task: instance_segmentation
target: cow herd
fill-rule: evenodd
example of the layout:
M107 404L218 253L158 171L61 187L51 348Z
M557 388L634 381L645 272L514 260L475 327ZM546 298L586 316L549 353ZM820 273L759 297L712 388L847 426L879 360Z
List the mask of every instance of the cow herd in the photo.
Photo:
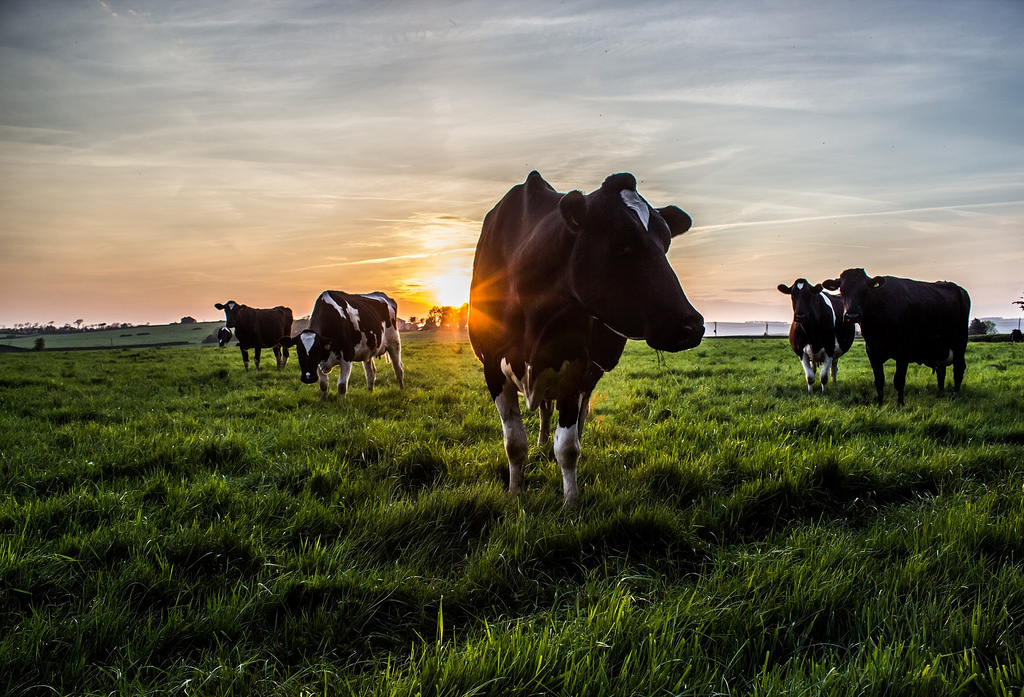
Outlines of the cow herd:
M523 394L527 409L540 411L539 444L547 442L555 410L554 454L563 476L564 505L571 508L579 503L576 471L591 394L600 378L617 364L628 339L642 339L657 350L675 352L698 346L704 334L704 320L688 300L666 256L672 239L690 230L692 218L676 206L652 207L638 192L635 177L625 173L610 175L596 191L559 193L534 170L523 183L512 188L485 216L475 255L470 290L469 337L500 419L509 467L509 492L522 492L528 443L518 396ZM897 363L893 383L901 406L909 362L933 367L940 392L944 388L946 367L952 364L954 389L959 390L964 374L970 299L965 289L948 281L929 283L888 276L869 277L863 269L847 269L837 278L814 284L803 278L777 289L791 298L793 311L789 343L803 366L809 394L818 380L823 393L836 379L839 358L850 349L859 323L874 377L878 404L883 403L884 365L890 358ZM261 348L273 348L280 369L287 362L289 348L296 349L303 383L319 383L322 399L328 396L328 372L339 366L338 394L345 395L353 361L363 362L368 388L374 387L375 358L385 354L392 363L400 387L404 385L396 302L382 292L358 295L326 290L317 297L308 328L291 337L292 313L288 308L252 309L232 301L214 306L225 311L227 321L219 336L223 347L234 331L248 371L248 349L253 347L258 370Z

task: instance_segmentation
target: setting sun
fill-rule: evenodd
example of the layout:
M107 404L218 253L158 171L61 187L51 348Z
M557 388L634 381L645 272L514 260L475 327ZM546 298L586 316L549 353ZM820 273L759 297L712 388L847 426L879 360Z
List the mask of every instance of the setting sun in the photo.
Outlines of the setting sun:
M429 282L431 287L434 300L437 305L458 307L469 301L470 271L466 270L448 270L443 274L432 277Z

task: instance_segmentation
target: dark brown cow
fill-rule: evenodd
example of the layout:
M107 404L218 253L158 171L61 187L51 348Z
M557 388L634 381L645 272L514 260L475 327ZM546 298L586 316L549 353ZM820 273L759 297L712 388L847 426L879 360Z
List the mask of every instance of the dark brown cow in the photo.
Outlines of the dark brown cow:
M474 351L483 364L484 377L501 419L509 468L509 492L522 492L528 444L517 393L524 394L527 408L541 410L540 442L546 441L554 405L559 412L553 451L562 471L565 506L578 505L577 466L582 432L588 412L590 395L601 376L616 365L628 338L645 339L655 350L678 351L699 345L704 332L703 318L688 301L666 257L671 238L690 229L691 218L676 206L654 209L636 192L636 179L630 174L611 175L594 193L558 193L535 171L521 185L513 187L485 217L475 256L470 295L469 334Z
M909 362L923 364L935 370L939 392L944 389L946 366L953 364L954 389L959 392L966 366L965 355L968 337L970 298L966 290L951 281L925 282L890 276L869 277L862 268L844 270L839 278L822 282L826 289L840 291L847 321L859 323L874 376L878 405L883 403L884 377L884 363L890 359L897 361L893 382L899 405L903 405L906 374Z
M789 330L789 340L791 348L800 359L806 376L808 394L813 394L816 368L820 366L821 391L825 394L830 374L833 385L836 381L839 357L848 351L854 340L855 326L845 321L842 303L839 297L822 292L822 284L812 285L804 278L799 278L790 287L780 283L777 287L781 293L791 296L794 317Z
M245 369L249 371L249 362L248 349L254 349L254 359L256 370L260 369L261 349L272 347L279 370L284 367L288 358L288 349L281 346L280 337L290 334L293 318L291 308L280 306L268 309L252 308L232 300L225 303L215 303L214 308L225 311L226 325L218 334L221 346L225 345L224 329L233 330L241 352ZM230 341L230 333L225 340Z

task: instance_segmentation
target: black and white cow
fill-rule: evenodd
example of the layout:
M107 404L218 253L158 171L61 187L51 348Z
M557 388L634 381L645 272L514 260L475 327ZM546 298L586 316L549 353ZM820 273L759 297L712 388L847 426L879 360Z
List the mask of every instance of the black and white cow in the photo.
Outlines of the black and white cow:
M912 362L932 367L936 373L938 390L944 390L946 367L952 363L954 375L954 390L959 391L966 366L965 355L968 337L970 298L966 290L953 282L925 282L889 276L869 277L862 268L844 270L839 279L823 281L825 289L840 291L847 321L859 323L874 376L878 404L882 404L884 385L884 363L891 358L897 362L893 381L899 405L903 405L905 381L908 364Z
M789 343L795 354L800 358L806 377L808 394L813 394L816 370L820 365L820 377L821 391L825 394L830 374L833 385L836 381L839 357L849 350L854 340L855 325L845 321L842 303L839 297L822 292L822 284L812 285L804 278L799 278L790 287L780 283L777 287L781 293L791 296L794 315L789 332Z
M220 348L224 348L229 343L233 336L231 331L226 325L218 330L217 335L218 344Z
M630 173L609 176L598 190L586 195L578 191L558 194L537 172L531 172L523 184L513 187L485 217L475 255L470 294L469 334L474 351L483 365L485 381L499 413L509 465L509 492L522 492L528 444L517 393L523 393L529 410L541 410L540 444L547 440L553 407L559 411L553 449L563 477L564 505L578 506L577 466L581 435L589 409L589 396L602 375L616 365L628 338L645 339L654 349L675 352L698 345L704 333L703 317L690 305L666 256L672 238L689 230L691 218L676 206L654 209L636 192L636 180Z
M254 359L256 370L260 369L261 349L272 348L279 369L284 367L288 358L288 349L284 348L282 356L281 336L290 334L293 318L291 308L280 306L268 309L252 308L232 300L225 303L216 303L214 307L225 312L226 326L218 332L218 338L221 348L230 340L230 330L233 329L242 355L245 371L249 369L248 349L254 349ZM228 332L226 340L223 333L226 328Z
M396 325L397 315L397 302L381 292L359 295L326 289L316 300L307 328L293 337L284 336L280 342L286 346L294 346L300 366L302 383L310 384L319 382L322 399L326 399L328 391L328 373L336 366L341 367L336 386L340 397L346 395L353 362L363 362L368 390L372 391L376 374L375 358L386 354L392 364L400 388L404 388L404 371L401 359L401 339Z

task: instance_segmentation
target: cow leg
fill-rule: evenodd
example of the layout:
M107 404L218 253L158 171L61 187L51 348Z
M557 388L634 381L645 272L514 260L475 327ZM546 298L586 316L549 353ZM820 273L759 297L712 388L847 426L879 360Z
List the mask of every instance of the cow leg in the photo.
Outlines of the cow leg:
M885 380L884 375L884 361L870 360L874 378L874 382L876 390L876 400L878 405L881 406L883 402L883 397Z
M540 420L540 424L537 443L538 446L543 446L548 442L550 435L550 425L553 408L551 400L542 400L538 410Z
M502 422L503 436L504 445L509 464L509 493L515 495L520 494L524 489L524 467L528 452L528 441L520 410L518 392L512 383L506 383L499 394L495 398L495 404Z
M953 362L954 391L959 393L966 367L965 353L961 352L954 355Z
M321 392L321 400L326 402L328 393L328 373L324 372L318 365L317 372L318 370L318 382Z
M280 370L283 366L282 358L281 353L281 347L275 346L273 350L275 357L277 368Z
M258 346L254 348L254 361L256 370L258 371L260 370L261 348Z
M831 367L831 379L833 387L837 384L838 359L838 355L832 358Z
M807 384L808 395L813 394L813 388L815 380L815 372L814 365L811 360L811 348L808 344L804 349L803 353L801 355L801 363L803 367Z
M579 494L577 480L577 467L581 449L580 434L580 422L582 395L576 395L575 397L558 400L558 424L555 435L554 448L556 460L561 468L563 481L563 507L568 508L576 508L579 504Z
M240 347L240 351L242 356L244 368L247 373L249 370L249 355L247 349Z
M372 392L375 381L376 371L375 363L373 357L363 362L363 364L366 380L368 391Z
M908 362L897 360L896 364L896 368L894 376L894 387L897 393L898 406L904 406L904 391L908 366Z
M400 341L397 337L398 332L396 331L396 338L394 342L390 344L386 350L395 372L396 379L399 385L400 389L404 389L404 367L401 360L401 350Z
M830 354L826 353L820 372L819 377L821 385L821 390L823 394L826 394L830 371L832 370L833 360Z
M347 393L348 383L352 368L352 362L342 360L339 364L339 376L337 382L337 389L339 397L344 397Z
M937 389L938 393L943 393L944 391L946 372L946 365L939 365L935 367L935 371L937 384Z

